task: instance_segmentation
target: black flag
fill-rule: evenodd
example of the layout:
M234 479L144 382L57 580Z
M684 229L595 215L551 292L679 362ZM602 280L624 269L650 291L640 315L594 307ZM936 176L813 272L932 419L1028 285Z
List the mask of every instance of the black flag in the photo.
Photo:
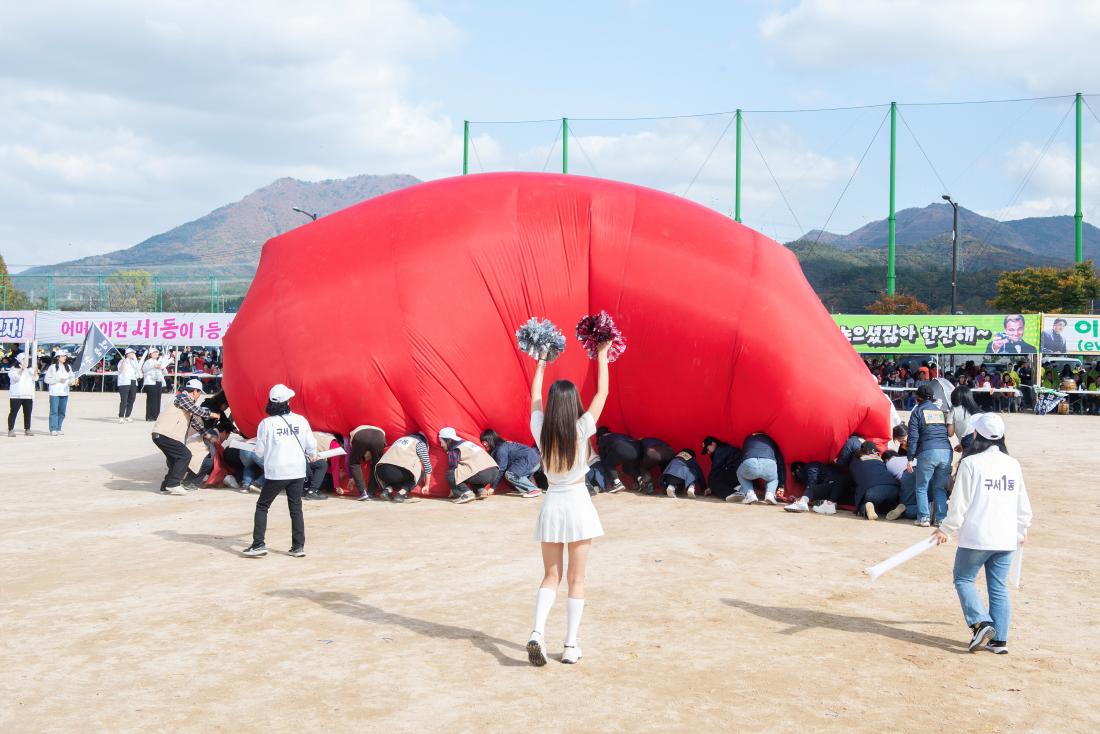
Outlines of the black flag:
M73 377L77 378L92 370L115 346L96 324L91 323L83 345L73 356L72 363L74 373Z

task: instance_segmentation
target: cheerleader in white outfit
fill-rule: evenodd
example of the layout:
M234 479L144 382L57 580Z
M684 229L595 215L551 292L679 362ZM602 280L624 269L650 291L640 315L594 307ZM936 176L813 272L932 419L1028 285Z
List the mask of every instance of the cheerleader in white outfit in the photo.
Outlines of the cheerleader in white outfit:
M569 548L567 616L567 631L562 658L562 663L577 663L582 656L577 637L584 605L584 586L586 563L592 539L604 534L601 523L585 484L590 437L594 434L608 395L609 385L608 353L610 342L600 344L598 355L598 385L596 394L585 412L576 385L569 380L558 380L550 386L544 413L542 394L545 358L539 360L532 385L531 404L531 432L543 456L543 465L549 484L536 525L535 539L541 542L544 576L536 597L535 623L527 647L530 662L537 667L547 663L544 628L561 580L565 545Z

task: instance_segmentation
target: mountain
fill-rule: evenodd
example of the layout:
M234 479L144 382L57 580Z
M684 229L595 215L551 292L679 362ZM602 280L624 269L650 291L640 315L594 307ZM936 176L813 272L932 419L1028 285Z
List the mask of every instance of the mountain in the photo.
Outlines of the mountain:
M1033 254L1062 263L1072 262L1074 255L1074 222L1072 216L1038 217L1002 222L959 207L959 229L961 238L971 237L976 240ZM952 207L946 203L935 203L922 208L909 208L897 212L895 221L896 243L900 246L924 243L945 235L950 238L952 226ZM864 225L844 236L823 232L818 244L828 244L842 250L882 247L886 247L888 242L888 220L882 219ZM1095 258L1100 254L1100 229L1086 222L1083 227L1085 258ZM799 239L813 242L818 235L819 230L812 230Z
M310 182L289 178L281 178L233 203L221 207L204 216L147 239L131 247L102 255L27 270L19 276L47 274L58 275L86 274L98 270L106 274L122 269L141 269L156 274L180 274L184 272L200 277L216 274L220 276L252 276L257 266L262 245L270 238L308 223L309 218L291 208L296 207L323 216L370 198L419 183L413 176L394 174L381 176L361 175L345 179Z

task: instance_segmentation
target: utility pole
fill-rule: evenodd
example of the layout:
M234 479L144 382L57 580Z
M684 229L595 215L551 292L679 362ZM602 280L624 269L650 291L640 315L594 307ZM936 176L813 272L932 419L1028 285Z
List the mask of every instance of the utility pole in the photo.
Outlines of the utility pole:
M468 174L469 155L469 144L470 140L469 133L469 121L465 119L464 123L463 146L463 155L462 172L463 176Z
M890 111L890 154L889 177L889 207L888 230L888 246L887 295L895 295L896 277L895 262L896 238L895 197L896 165L896 129L897 107L896 102L891 102Z
M958 261L958 204L952 200L950 195L945 194L941 197L953 207L952 252L951 300L951 315L957 314L957 283Z
M741 190L742 168L742 110L736 109L736 142L735 185L735 222L742 223L741 210Z
M568 174L568 137L569 133L568 118L562 118L562 174Z
M1075 263L1083 263L1083 222L1082 199L1082 101L1082 93L1077 93L1075 101L1076 111L1076 205L1074 218L1075 222Z

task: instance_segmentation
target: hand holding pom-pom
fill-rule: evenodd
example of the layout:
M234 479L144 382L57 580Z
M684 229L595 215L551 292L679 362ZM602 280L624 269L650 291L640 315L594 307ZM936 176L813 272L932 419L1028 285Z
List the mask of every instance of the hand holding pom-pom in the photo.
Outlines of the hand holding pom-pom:
M576 327L576 335L582 346L592 359L596 358L601 344L609 341L608 358L609 363L616 361L626 349L626 343L621 333L605 310L596 314L583 317Z
M545 359L548 363L553 361L566 349L566 341L564 336L550 320L542 320L532 317L517 330L516 335L519 349L536 359Z

